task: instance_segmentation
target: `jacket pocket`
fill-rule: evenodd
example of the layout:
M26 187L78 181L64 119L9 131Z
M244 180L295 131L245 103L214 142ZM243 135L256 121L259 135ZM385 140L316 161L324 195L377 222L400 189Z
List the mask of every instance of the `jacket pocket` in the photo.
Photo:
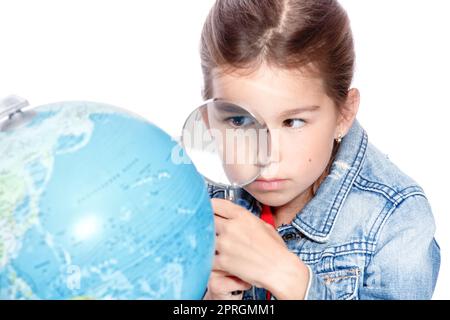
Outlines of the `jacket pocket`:
M356 267L341 269L336 271L328 272L317 273L317 276L321 278L326 286L329 288L330 292L334 293L334 298L338 300L354 300L358 299L358 289L360 274L360 269Z

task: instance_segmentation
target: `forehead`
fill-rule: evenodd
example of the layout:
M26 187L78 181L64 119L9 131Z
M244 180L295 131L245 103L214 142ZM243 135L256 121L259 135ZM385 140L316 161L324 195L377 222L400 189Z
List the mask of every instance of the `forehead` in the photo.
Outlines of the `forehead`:
M266 116L274 116L287 110L303 106L314 105L322 105L329 102L323 86L323 80L305 69L295 70L287 70L263 65L257 69L250 72L243 70L237 70L230 72L223 69L218 69L213 73L212 88L214 97L224 99L238 104L243 106L253 113L259 113Z

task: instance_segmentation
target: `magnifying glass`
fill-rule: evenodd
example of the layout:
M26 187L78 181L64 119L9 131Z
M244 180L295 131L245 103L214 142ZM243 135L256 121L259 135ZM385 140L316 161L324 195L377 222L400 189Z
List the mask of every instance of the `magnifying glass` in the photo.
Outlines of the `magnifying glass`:
M236 203L235 190L253 182L259 175L269 155L269 139L267 127L247 110L240 106L233 103L217 99L210 99L190 114L184 125L181 142L187 154L197 169L209 183L222 187L225 191L225 199ZM241 289L231 293L234 297L242 294Z
M181 141L186 153L197 169L210 184L224 188L226 199L236 202L235 192L237 188L241 188L253 182L260 174L268 155L269 143L268 130L258 119L247 110L240 106L233 103L217 99L210 99L190 114L184 125Z

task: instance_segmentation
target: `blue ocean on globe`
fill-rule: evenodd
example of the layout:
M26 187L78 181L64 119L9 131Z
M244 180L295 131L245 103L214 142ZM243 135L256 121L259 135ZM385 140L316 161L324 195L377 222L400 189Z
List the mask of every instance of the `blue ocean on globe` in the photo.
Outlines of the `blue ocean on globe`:
M49 104L32 109L34 115L27 123L0 132L0 299L201 299L205 291L214 255L214 223L211 205L204 180L192 164L176 164L170 159L177 142L152 123L116 107L101 103L74 101Z

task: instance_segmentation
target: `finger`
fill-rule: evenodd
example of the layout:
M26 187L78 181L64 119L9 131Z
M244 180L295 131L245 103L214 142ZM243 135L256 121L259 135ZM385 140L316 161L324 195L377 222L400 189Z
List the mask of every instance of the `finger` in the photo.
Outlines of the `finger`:
M251 287L251 284L230 273L226 271L218 270L213 269L210 276L210 279L214 277L215 278L219 278L221 277L228 278L237 282L242 283L243 286L246 287Z
M245 212L245 209L231 202L232 201L222 199L214 198L215 199L211 199L213 210L213 212L217 215L222 217L226 219L232 219L238 217L244 212Z
M234 280L237 282L242 283L245 287L245 285L249 285L249 284L238 277L230 274L226 275L227 278Z
M236 277L232 276L229 276L225 278L227 279L225 280L229 281L230 285L228 292L239 291L244 291L250 289L251 289L252 285Z
M210 277L208 285L208 289L212 291L213 293L217 294L226 295L230 295L231 292L236 291L242 291L250 289L252 285L234 276L228 274L213 272Z
M224 267L222 259L223 259L223 251L221 256L221 249L218 245L219 239L216 239L216 244L215 255L213 261L212 270L215 271L227 272Z
M234 266L230 260L230 254L228 251L227 245L224 246L222 240L219 236L216 240L216 255L214 256L212 270L216 270L224 271L229 272L237 266Z
M221 270L213 269L212 270L210 277L217 276L223 276L223 277L227 276L231 276L231 274L229 272Z
M216 215L214 215L214 219L216 234L220 235L221 234L223 233L225 225L227 219L224 218L220 216Z
M242 300L243 294L241 290L229 292L230 293L222 292L218 293L214 292L213 293L211 289L208 289L206 294L204 298L204 300ZM234 294L236 293L240 293L238 295Z

